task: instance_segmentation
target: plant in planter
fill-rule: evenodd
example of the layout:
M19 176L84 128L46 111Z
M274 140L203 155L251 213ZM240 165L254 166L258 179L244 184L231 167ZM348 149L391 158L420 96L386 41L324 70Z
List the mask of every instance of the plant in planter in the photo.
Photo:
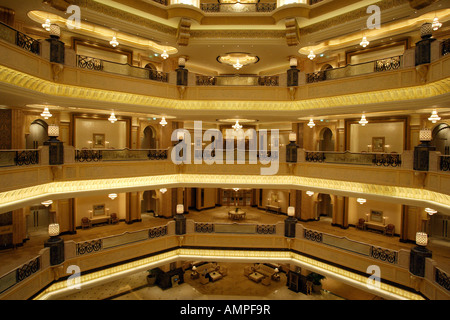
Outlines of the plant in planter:
M321 281L325 279L326 279L326 277L317 273L313 272L311 272L307 277L307 279L313 283L313 291L316 292L320 292L321 288L322 290L322 285Z

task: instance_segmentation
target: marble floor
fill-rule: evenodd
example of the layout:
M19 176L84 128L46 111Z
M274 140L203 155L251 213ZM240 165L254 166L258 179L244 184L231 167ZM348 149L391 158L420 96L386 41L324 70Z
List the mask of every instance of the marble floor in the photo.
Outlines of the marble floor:
M75 293L61 298L58 300L380 300L381 298L330 279L323 280L323 288L321 292L308 295L291 291L286 285L286 277L285 273L280 273L280 281L274 281L268 286L251 281L243 273L244 267L250 264L232 263L219 263L228 269L228 274L218 281L201 284L198 279L194 280L190 278L191 269L185 271L184 283L164 290L155 285L149 286L146 280L147 272L141 272L88 289L81 289Z

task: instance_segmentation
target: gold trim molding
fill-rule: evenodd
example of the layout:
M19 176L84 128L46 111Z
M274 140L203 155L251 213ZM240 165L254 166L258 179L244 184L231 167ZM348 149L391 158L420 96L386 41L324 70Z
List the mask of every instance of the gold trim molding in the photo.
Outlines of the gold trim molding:
M226 111L265 111L290 112L294 111L323 110L341 107L357 106L384 103L391 103L427 99L450 93L450 77L438 81L418 86L360 93L314 99L290 101L236 101L186 100L179 100L106 90L68 85L56 83L17 71L4 66L0 66L0 83L32 91L41 94L62 98L67 98L117 104L128 104L145 107L151 106L169 110L191 111L195 110Z

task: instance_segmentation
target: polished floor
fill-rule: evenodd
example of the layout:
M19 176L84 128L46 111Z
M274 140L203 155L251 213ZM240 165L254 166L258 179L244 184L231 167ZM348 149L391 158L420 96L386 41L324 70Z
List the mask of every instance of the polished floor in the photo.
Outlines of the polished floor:
M268 286L252 281L244 275L243 271L245 267L252 264L234 263L219 263L227 268L228 274L218 281L201 284L199 279L190 279L191 269L185 271L184 283L164 290L155 285L149 286L146 279L148 272L141 272L91 288L75 290L75 293L60 298L60 300L382 300L374 295L348 286L330 279L324 279L321 291L308 295L291 291L286 284L286 277L285 273L280 273L280 281L273 281Z
M366 243L394 250L404 249L408 250L415 246L413 243L404 243L400 242L398 237L387 236L374 232L358 230L354 227L350 227L346 230L331 225L330 221L325 218L319 221L303 222L299 222L307 228ZM134 231L167 224L171 219L156 217L151 214L142 214L142 221L127 225L124 221L114 225L107 225L99 226L88 229L77 229L77 233L72 235L62 235L63 240L84 241L122 233L128 231ZM19 265L25 263L38 255L40 250L44 249L44 243L48 238L46 228L42 230L37 230L30 234L30 239L24 243L24 245L15 249L4 250L0 252L0 275L7 273ZM205 222L230 223L227 212L229 208L225 207L217 207L212 209L201 211L192 210L186 215L187 219L192 219L197 222ZM445 271L450 273L450 243L445 241L431 240L428 247L433 253L433 259L437 262L439 267ZM256 208L246 207L246 219L236 223L250 223L271 224L284 221L286 215L279 215L263 211Z

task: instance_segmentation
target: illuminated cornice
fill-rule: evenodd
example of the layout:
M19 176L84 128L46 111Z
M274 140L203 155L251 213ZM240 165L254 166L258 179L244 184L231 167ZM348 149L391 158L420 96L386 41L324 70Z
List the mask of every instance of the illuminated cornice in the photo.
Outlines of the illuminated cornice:
M447 95L450 91L450 77L441 80L423 85L403 88L375 91L337 96L291 101L230 101L222 100L218 101L206 100L183 100L155 97L144 95L61 84L41 79L0 65L0 83L11 86L54 97L83 100L93 102L120 104L129 104L146 108L150 106L167 110L191 110L230 111L234 110L245 111L275 111L284 112L334 109L334 108L386 103L406 102L406 101L427 99Z
M173 250L145 258L107 268L90 273L81 275L77 284L82 287L87 288L124 277L129 275L165 264L181 260L194 261L198 260L205 261L226 261L230 260L243 262L268 261L287 263L297 265L349 284L356 287L367 289L368 275L367 277L321 261L298 254L294 252L284 251L241 250L186 248L173 249ZM385 298L399 300L424 300L424 298L418 294L381 282L379 289L374 286L368 290ZM70 288L68 281L64 280L55 283L51 285L33 299L38 300L45 300L63 296L77 291L75 288Z
M161 54L165 51L169 54L175 54L179 51L175 48L170 46L163 46L152 41L141 37L113 30L109 28L83 21L80 21L80 28L74 28L69 31L83 35L102 39L110 41L115 36L120 44L126 44L130 46L142 49L148 49ZM52 24L57 24L62 28L68 29L66 24L70 25L65 18L48 12L40 11L28 11L28 17L34 21L40 23L44 23L49 18Z
M213 188L218 187L222 188L227 187L251 188L264 186L268 188L303 189L318 192L325 192L340 195L358 197L362 196L367 199L380 199L400 201L406 204L427 207L432 207L443 212L450 212L450 195L424 189L396 186L383 185L307 177L278 175L269 176L259 175L232 175L226 174L222 175L208 174L170 174L163 175L105 179L82 180L53 182L44 184L0 193L0 210L6 210L16 206L43 200L81 196L86 193L99 192L111 193L126 192L132 190L139 190L152 187L156 189L182 186L187 187L204 187Z

